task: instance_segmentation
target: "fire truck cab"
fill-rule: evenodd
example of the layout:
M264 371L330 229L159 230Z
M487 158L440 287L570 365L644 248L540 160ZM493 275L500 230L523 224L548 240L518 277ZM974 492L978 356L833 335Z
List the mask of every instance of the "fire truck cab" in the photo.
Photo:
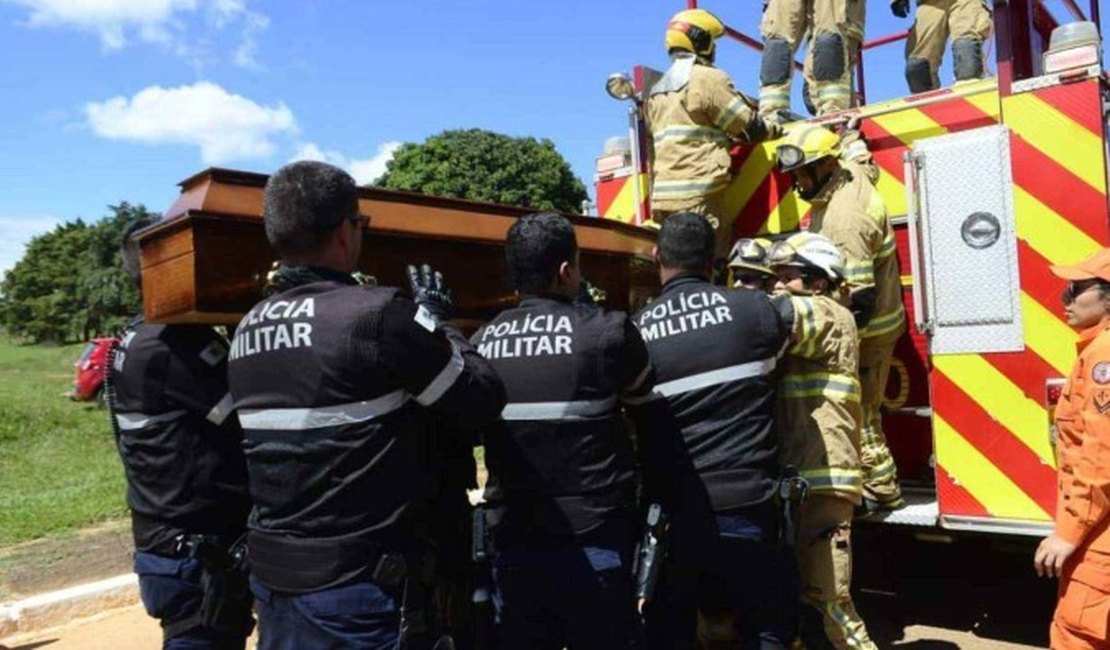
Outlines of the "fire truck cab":
M898 345L884 404L884 427L910 505L886 516L885 523L1021 535L1047 535L1055 508L1056 464L1050 414L1075 357L1075 333L1064 323L1060 298L1064 283L1051 275L1048 265L1073 262L1110 243L1107 191L1107 108L1110 86L1102 69L1097 0L1085 14L1073 0L1063 0L1069 22L1057 19L1043 0L996 0L994 10L995 77L874 104L864 101L863 53L906 37L905 32L864 42L857 70L858 107L812 120L834 128L856 116L881 173L877 185L895 226L909 330ZM613 75L606 86L612 96L629 100L629 135L610 139L597 165L596 189L598 216L641 225L650 218L650 146L638 106L659 73L641 66L630 75ZM734 176L725 200L737 216L733 236L775 236L802 228L809 208L774 168L775 141L734 150ZM761 43L730 27L729 35L758 50ZM756 82L733 76L740 88Z

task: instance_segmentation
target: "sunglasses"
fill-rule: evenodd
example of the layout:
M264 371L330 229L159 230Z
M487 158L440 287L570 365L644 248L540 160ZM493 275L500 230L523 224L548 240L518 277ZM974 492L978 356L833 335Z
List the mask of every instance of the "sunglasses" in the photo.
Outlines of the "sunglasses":
M1078 296L1100 285L1099 280L1084 280L1080 281L1072 281L1068 282L1067 286L1060 296L1065 305L1069 305L1073 303Z

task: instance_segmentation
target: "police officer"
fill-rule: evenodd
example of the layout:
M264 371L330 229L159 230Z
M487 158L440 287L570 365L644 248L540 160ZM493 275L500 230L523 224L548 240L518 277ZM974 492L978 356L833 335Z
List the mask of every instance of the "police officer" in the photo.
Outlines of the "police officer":
M868 512L900 508L904 505L895 465L881 426L881 407L895 345L905 330L902 289L893 229L881 196L874 184L874 178L865 147L860 152L858 134L852 139L858 151L846 158L841 152L843 140L830 131L817 125L806 124L790 131L777 148L779 169L792 174L795 191L811 204L809 231L823 235L833 242L846 257L846 277L843 285L856 318L860 340L859 363L863 414L862 451L864 509Z
M779 303L791 331L791 343L786 356L777 395L776 426L781 435L782 461L795 467L808 484L808 496L800 508L796 546L802 590L801 638L807 648L876 649L851 599L851 527L854 507L861 500L860 431L861 422L860 385L856 374L858 346L854 316L838 302L839 285L846 275L843 255L830 240L821 235L803 232L775 245L769 253L769 264L780 275L776 290L789 293L789 300Z
M727 73L713 66L715 55L715 40L725 32L725 26L712 14L700 8L678 12L667 25L665 43L673 63L663 78L650 89L644 111L654 145L652 204L653 219L658 225L674 212L691 211L707 216L717 231L716 255L723 257L727 254L735 215L725 204L725 190L732 179L730 149L735 141L756 142L778 136L778 126L756 116L754 102L736 91Z
M434 482L430 435L460 435L492 422L504 404L503 386L486 363L447 321L452 303L440 277L426 267L410 273L415 302L395 288L364 288L351 277L360 255L364 219L358 214L358 191L353 178L338 168L319 162L295 162L280 169L266 182L263 218L268 240L281 259L275 294L254 306L241 321L232 343L229 368L230 386L242 425L254 509L248 541L252 583L259 620L261 649L395 648L403 595L421 590L428 570L422 561Z
M794 56L806 35L810 33L804 69L809 98L818 116L845 109L852 105L852 76L856 57L864 35L865 0L770 0L765 5L761 26L764 43L760 76L761 82L759 105L760 114L773 120L779 112L790 109L790 90L794 64Z
M245 575L220 572L204 582L225 585L224 617L203 612L205 597L203 583L208 551L227 558L228 551L245 532L249 505L241 429L232 413L227 384L228 343L210 326L183 324L171 325L149 324L139 315L126 328L109 364L108 402L127 481L127 502L131 512L135 548L134 569L139 578L141 600L148 613L162 622L165 649L242 649L253 626ZM153 222L143 219L126 231L121 248L122 267L141 289L140 248L130 235Z
M604 310L577 298L582 282L574 227L562 216L548 213L524 215L510 227L505 243L510 282L522 299L518 307L502 312L471 338L504 380L509 399L500 424L488 430L484 440L489 479L486 489L486 512L493 548L494 603L500 620L501 647L517 650L570 648L608 650L638 646L638 627L634 608L630 561L637 466L621 412L621 402L649 394L655 378L642 339L625 313ZM641 411L632 407L629 412L637 419L638 450L654 462L665 456L654 450L657 440L643 433ZM663 480L662 471L650 475Z
M950 35L955 81L978 80L984 75L983 54L983 42L990 35L993 25L990 7L984 0L918 0L914 22L906 42L906 60L905 77L911 93L919 93L937 89L940 85L938 73L946 42ZM909 15L910 0L892 0L891 9L895 16L905 18Z
M769 294L773 289L777 277L766 264L767 254L772 244L770 240L763 238L742 238L735 243L728 258L728 267L732 273L732 278L730 284L733 288L738 288L762 291Z
M775 379L771 376L787 341L787 330L765 291L723 289L709 282L714 246L713 230L704 217L691 213L672 214L660 230L656 255L662 286L661 296L634 316L656 369L655 396L666 400L681 429L682 472L674 478L681 496L674 505L667 563L657 597L648 602L645 612L647 645L662 649L693 647L698 608L702 612L701 647L787 648L793 640L797 598L794 560L788 547L779 543L779 509L774 500L780 472L777 441L773 429ZM733 628L738 612L742 627Z

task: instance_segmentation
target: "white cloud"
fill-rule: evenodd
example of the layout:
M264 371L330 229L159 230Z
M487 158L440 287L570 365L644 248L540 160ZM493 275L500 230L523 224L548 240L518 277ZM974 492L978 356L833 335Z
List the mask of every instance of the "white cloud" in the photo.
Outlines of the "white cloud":
M249 0L0 0L0 2L22 7L27 10L27 23L33 27L50 27L69 28L96 34L105 50L119 50L134 40L161 45L178 55L197 63L205 58L202 34L236 27L240 28L240 37L232 58L233 62L244 67L259 67L256 58L258 34L269 25L268 17L247 7ZM204 25L189 24L188 18L203 9Z
M100 102L88 102L83 109L89 125L96 135L109 139L151 144L180 144L199 146L204 164L220 164L235 160L267 157L276 151L274 136L296 134L297 127L292 111L283 103L271 106L264 106L242 96L230 93L212 82L199 82L193 85L170 88L152 86L142 90L130 98L119 96Z
M25 252L26 246L34 236L50 231L63 221L55 217L47 216L0 216L0 278L18 262Z
M376 153L371 157L362 159L350 158L341 152L337 151L326 151L321 149L314 143L303 144L291 160L313 160L325 162L341 167L348 171L361 186L373 182L385 172L387 164L403 143L396 141L388 141L378 146Z

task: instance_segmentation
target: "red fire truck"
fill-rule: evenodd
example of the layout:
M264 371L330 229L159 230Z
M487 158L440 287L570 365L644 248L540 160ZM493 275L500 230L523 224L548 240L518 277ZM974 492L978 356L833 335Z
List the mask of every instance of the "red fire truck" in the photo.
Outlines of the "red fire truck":
M1072 0L1059 2L1069 15L1058 19L1043 0L1008 0L993 7L997 77L879 103L865 103L863 55L857 68L859 107L814 121L835 125L857 115L881 173L878 188L896 225L906 309L912 324L898 348L885 403L884 426L911 505L888 516L887 523L1040 536L1049 530L1055 506L1055 459L1049 415L1075 356L1075 334L1064 321L1059 297L1064 284L1049 273L1049 264L1073 262L1108 244L1106 109L1110 87L1101 66L1097 0L1085 12ZM613 138L598 161L596 187L599 216L642 224L649 213L650 158L638 101L659 73L639 66L631 76L610 78L610 93L631 101L629 139ZM791 190L789 180L773 169L775 142L735 150L735 177L727 191L728 206L737 214L734 236L773 235L799 229L809 209ZM861 54L906 37L904 32L865 42ZM759 41L729 27L728 35L759 50Z

